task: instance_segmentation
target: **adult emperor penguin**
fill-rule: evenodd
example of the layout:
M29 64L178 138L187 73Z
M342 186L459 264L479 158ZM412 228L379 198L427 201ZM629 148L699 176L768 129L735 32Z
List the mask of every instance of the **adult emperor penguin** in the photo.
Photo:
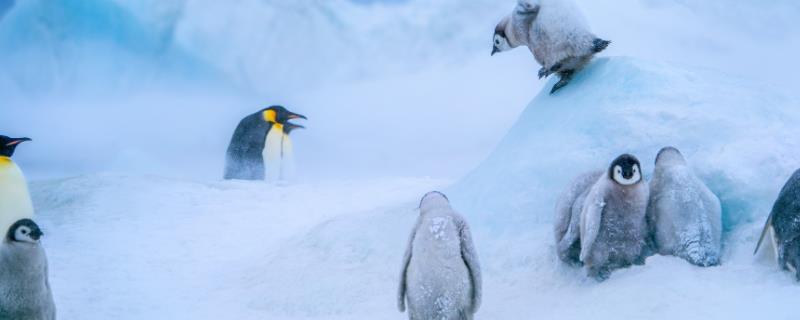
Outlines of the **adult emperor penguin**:
M420 203L420 215L412 231L403 260L400 276L398 296L398 307L401 312L405 311L407 301L409 320L470 320L480 307L482 294L482 277L477 255L469 228L464 218L452 209L446 196L439 192L434 191L423 196Z
M268 169L272 172L281 172L282 156L285 150L284 145L291 145L286 127L289 120L298 118L307 119L305 116L291 112L281 106L271 106L248 116L240 121L232 137L227 150L226 165L223 179L260 180L265 180L267 166L274 166ZM290 124L293 129L301 126Z
M758 251L765 237L770 233L776 253L776 257L781 268L795 273L795 278L800 282L800 170L796 170L793 174L782 188L773 206L760 237L754 253Z
M665 147L659 151L655 163L655 169L650 184L650 198L647 212L647 216L655 248L661 255L672 255L680 257L695 265L702 266L719 265L721 246L721 204L717 197L693 172L678 149L671 147Z
M604 171L601 170L592 172L585 173L577 177L562 194L557 201L554 231L557 252L560 259L566 263L574 265L580 265L580 252L581 248L580 239L580 216L587 196L591 188L598 180L603 175Z
M601 280L606 279L612 270L629 266L633 264L643 264L647 233L646 212L649 195L648 187L642 178L641 167L637 157L624 153L613 161L606 172L595 183L585 198L580 219L580 241L581 246L580 257L588 276Z
M34 211L26 180L23 173L12 159L16 149L20 144L27 141L32 141L28 138L12 138L0 135L0 226L1 230L7 230L9 226L19 219L28 218L33 218Z
M43 234L37 224L29 219L21 219L10 226L0 249L0 319L41 320L52 320L56 318L56 310L48 278L48 265L45 252L40 243L40 238Z
M591 32L585 19L576 5L569 0L518 0L516 7L511 14L505 17L497 24L494 34L492 55L521 46L527 46L536 60L542 67L538 73L539 78L546 77L557 72L560 76L560 80L552 87L550 94L554 93L568 84L574 74L586 65L594 55L606 49L610 42L597 37Z

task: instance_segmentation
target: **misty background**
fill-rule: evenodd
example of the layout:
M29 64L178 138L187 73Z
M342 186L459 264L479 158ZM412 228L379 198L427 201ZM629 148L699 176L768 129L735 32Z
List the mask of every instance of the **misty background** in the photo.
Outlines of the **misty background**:
M525 47L490 58L492 32L497 21L514 7L516 1L328 0L244 0L228 2L208 0L0 0L0 127L5 135L31 137L35 141L22 147L15 158L30 178L40 179L100 172L138 173L201 179L220 179L229 137L241 117L276 103L308 116L307 129L293 132L298 179L331 179L348 177L425 176L456 179L470 171L494 148L525 106L545 82L535 79L538 67ZM613 41L605 56L627 56L720 70L728 74L745 77L795 95L791 70L800 70L797 58L800 5L794 1L583 0L577 1L597 35Z

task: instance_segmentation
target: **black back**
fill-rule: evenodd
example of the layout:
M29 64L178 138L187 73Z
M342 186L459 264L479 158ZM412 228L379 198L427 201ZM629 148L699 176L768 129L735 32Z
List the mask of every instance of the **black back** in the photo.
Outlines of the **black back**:
M800 235L800 170L796 170L784 186L774 204L771 212L772 220L772 224L778 238L779 242L792 240Z
M263 119L263 109L242 119L235 130L232 137L227 150L224 179L257 180L264 180L265 176L265 172L264 161L262 153L265 145L266 136L273 125Z

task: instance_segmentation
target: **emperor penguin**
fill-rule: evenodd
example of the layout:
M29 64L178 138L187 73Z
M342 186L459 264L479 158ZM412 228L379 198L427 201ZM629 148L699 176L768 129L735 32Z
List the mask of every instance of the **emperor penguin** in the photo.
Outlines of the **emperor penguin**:
M519 0L511 14L505 17L497 24L494 34L492 56L496 53L510 50L520 46L527 46L532 53L536 61L542 66L538 73L539 78L547 77L551 74L556 73L560 74L560 79L551 89L550 94L554 93L568 84L575 73L584 67L592 58L596 54L606 49L611 42L597 37L591 32L587 22L576 5L569 0Z
M650 198L647 213L648 222L653 238L654 250L663 255L672 255L680 257L695 265L704 267L718 265L720 261L722 224L721 217L721 204L716 195L695 175L678 149L671 147L666 147L660 150L656 158L653 176L650 182Z
M580 242L581 248L579 257L588 276L600 280L605 280L614 269L627 267L633 264L644 264L646 240L648 234L646 216L649 194L648 185L643 181L640 163L636 157L625 153L616 158L605 173L593 185L585 198L580 218Z
M754 253L758 251L765 237L770 233L776 254L779 266L784 270L788 270L794 273L797 281L800 281L800 170L796 170L793 174L782 188L774 204L763 229Z
M0 250L0 319L39 320L51 320L56 319L56 310L48 278L48 264L45 252L40 243L40 239L43 234L38 225L30 219L21 219L13 224L8 230Z
M603 175L604 171L599 170L582 174L577 177L573 181L558 199L556 206L556 212L554 228L554 232L556 244L556 248L559 258L564 262L571 265L580 265L580 252L581 248L580 237L580 216L587 196L591 188L598 180Z
M292 147L287 133L293 129L303 127L287 122L292 119L307 119L305 116L291 112L281 106L271 106L248 116L241 120L234 132L227 150L226 163L224 175L224 179L257 180L277 180L281 178L283 154L287 151L286 146ZM287 125L292 129L286 130Z
M471 320L480 307L482 295L482 284L481 271L477 254L468 225L463 217L452 209L446 196L440 192L432 191L423 196L419 205L420 214L410 236L401 269L397 305L401 313L405 311L407 302L409 319L414 320Z
M0 229L7 230L15 221L25 218L33 218L34 212L32 201L29 192L27 182L23 173L12 159L16 149L20 144L27 141L32 141L28 138L12 138L0 135Z

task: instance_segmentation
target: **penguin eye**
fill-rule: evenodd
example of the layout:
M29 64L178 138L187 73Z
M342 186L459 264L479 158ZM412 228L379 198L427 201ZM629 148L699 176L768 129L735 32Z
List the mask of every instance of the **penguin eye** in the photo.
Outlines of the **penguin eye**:
M29 232L25 229L24 229L22 230L21 231L22 234L26 234Z
M495 44L498 45L500 44L500 40L499 39L495 39Z

